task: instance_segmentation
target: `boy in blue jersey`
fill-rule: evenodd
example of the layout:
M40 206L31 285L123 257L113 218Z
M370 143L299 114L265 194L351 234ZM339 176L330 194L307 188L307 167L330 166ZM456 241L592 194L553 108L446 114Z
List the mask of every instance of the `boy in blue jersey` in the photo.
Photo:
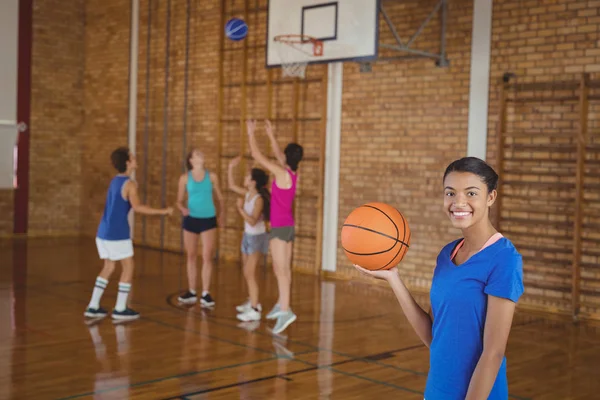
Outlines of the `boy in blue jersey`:
M496 200L498 175L488 164L478 158L468 157L455 161L447 167L443 179L444 210L454 227L461 230L462 238L453 241L444 246L438 256L430 291L431 307L429 314L418 305L402 281L397 271L369 271L357 266L358 270L370 276L387 280L394 292L408 320L419 337L430 350L430 366L425 391L425 400L508 400L508 390L505 351L517 302L524 291L522 257L512 243L494 228L489 218L489 210Z
M139 318L139 313L127 307L127 298L130 291L134 268L133 257L133 246L131 238L128 216L131 209L138 213L149 215L171 215L173 211L171 207L163 209L157 209L141 204L138 196L137 185L130 177L137 166L135 158L125 146L114 150L111 156L112 164L118 172L109 185L105 207L102 218L97 231L96 242L100 258L104 260L104 266L96 281L90 302L84 316L91 318L99 318L107 315L107 311L99 306L100 300L111 276L115 268L116 261L121 261L122 270L117 299L112 315L114 320L130 320Z

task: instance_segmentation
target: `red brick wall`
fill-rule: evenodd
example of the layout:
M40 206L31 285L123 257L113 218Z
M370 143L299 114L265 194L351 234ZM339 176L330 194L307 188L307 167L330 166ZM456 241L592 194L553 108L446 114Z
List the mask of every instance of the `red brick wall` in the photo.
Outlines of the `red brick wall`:
M85 70L83 108L85 117L81 132L83 156L81 160L82 181L81 179L82 203L80 210L82 225L81 230L83 234L91 236L95 234L103 210L107 187L111 179L116 172L111 164L110 157L112 150L120 146L128 146L128 118L129 68L130 2L113 1L87 0L85 4L86 23L84 52L85 60Z
M29 229L30 234L76 233L80 230L81 176L83 106L84 46L84 2L80 0L60 1L34 1L31 110Z
M509 99L546 99L511 102L507 105L506 125L507 151L505 155L503 197L501 227L524 254L526 295L523 302L532 306L556 309L567 312L571 309L571 297L574 235L576 147L575 135L580 131L579 90L553 90L511 89L508 94ZM539 2L505 1L495 3L493 29L488 157L495 166L497 151L496 138L499 109L498 93L502 74L508 71L516 74L516 83L573 81L576 88L582 72L590 72L593 80L599 79L600 59L599 1L545 1ZM600 277L592 267L600 261L594 251L597 246L591 229L584 229L582 287L583 313L599 313L600 299L596 294ZM598 199L592 195L594 188L585 189L587 202L585 210L587 224L598 222L593 211L599 207ZM588 114L590 143L597 141L597 118L598 101L590 101ZM600 174L594 167L587 166L586 184L595 182ZM589 152L588 159L598 158Z
M57 1L34 1L33 18L33 34L31 92L32 100L31 109L29 231L32 235L66 233L76 234L80 230L81 168L81 130L83 121L84 27L84 4L82 0ZM0 196L0 234L11 234L13 229L13 191L1 191Z
M371 73L361 73L357 65L350 63L345 65L344 74L339 226L352 209L368 201L378 201L392 204L405 215L412 231L411 247L399 268L409 284L425 287L429 286L437 254L443 245L454 238L458 232L453 232L442 210L442 175L448 163L466 154L466 136L468 120L470 41L472 2L449 2L447 36L447 49L451 67L439 69L431 59L374 63ZM409 1L405 2L388 2L383 5L405 43L410 38L431 11L436 2ZM420 50L435 52L439 50L440 17L433 17L413 46ZM340 274L358 277L340 248L338 252L338 270ZM380 42L394 44L394 38L381 17ZM382 50L383 57L403 54Z
M427 289L438 250L460 233L452 229L442 212L441 177L447 163L466 154L472 2L449 2L447 45L450 68L436 68L432 60L411 60L375 63L371 73L360 73L357 64L347 63L344 68L344 78L340 207L339 225L353 208L372 199L396 205L407 217L413 232L413 244L400 268L410 285ZM113 172L109 162L110 150L127 142L129 38L129 3L115 0L101 2L96 0L52 7L51 1L36 4L34 59L34 101L32 125L32 172L32 187L41 190L31 197L31 230L42 231L81 229L84 235L93 235L102 211L106 186ZM498 118L498 80L506 70L515 73L519 82L569 80L578 79L579 73L600 71L598 1L509 1L495 2L494 10L489 121L488 159L495 165L495 131ZM164 115L166 2L154 2L150 62L150 87L146 91L146 44L148 1L140 2L140 48L137 134L138 178L141 196L147 195L149 205L160 206L163 187L163 129L167 118L166 204L174 204L183 153L183 116L185 36L185 2L172 2L168 114ZM206 152L210 169L217 170L217 102L220 54L218 38L222 29L220 1L192 1L187 126L187 147L198 146ZM414 33L437 1L385 2L386 9L404 40ZM224 123L222 156L231 155L239 150L240 89L232 86L225 91L223 117L233 121ZM573 109L536 107L511 110L515 130L528 113L537 113L532 125L556 118L555 129L576 129L574 123L559 122L563 116L573 117ZM266 1L250 1L250 8L260 9L249 16L251 46L259 45L263 39ZM314 82L301 95L300 116L318 116L321 82ZM420 50L437 51L439 44L440 22L436 16L413 45ZM266 114L266 90L261 86L248 88L248 117L263 118ZM223 54L224 83L241 83L241 59L230 49ZM248 80L266 80L263 50L254 47L248 51ZM164 219L164 246L179 249L180 216ZM289 85L274 95L273 111L281 118L289 118L291 90ZM146 218L145 243L160 245L160 218ZM229 255L237 256L237 232L231 229L224 230L220 248ZM318 131L314 125L298 133L312 153L317 153L318 136L301 136ZM340 250L338 276L357 277ZM233 228L240 224L232 208L235 197L228 196L228 226ZM308 255L314 247L314 239L297 246L297 253ZM382 19L380 34L382 42L393 43L393 39ZM315 182L315 164L306 164L308 182ZM142 241L142 218L136 218L136 239ZM323 68L310 66L309 77L322 77ZM282 122L278 129L288 141L289 126ZM227 159L221 159L221 180L224 185ZM10 208L10 200L1 194L0 208ZM238 1L226 5L240 12L244 2ZM553 293L532 291L532 295L555 298ZM1 227L12 225L11 216L2 217ZM147 130L149 142L147 155L142 141ZM529 284L540 278L529 272L526 279ZM550 116L540 119L539 110ZM272 77L278 78L281 71L275 70ZM301 211L300 218L313 214ZM309 221L298 228L310 227ZM150 102L146 112L146 94Z

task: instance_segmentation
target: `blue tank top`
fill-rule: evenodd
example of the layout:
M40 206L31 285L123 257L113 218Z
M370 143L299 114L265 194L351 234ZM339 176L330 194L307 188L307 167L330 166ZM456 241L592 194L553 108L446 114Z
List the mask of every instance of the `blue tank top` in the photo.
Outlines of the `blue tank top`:
M209 173L206 169L204 179L201 181L195 181L190 170L188 176L186 188L188 193L188 209L192 218L212 218L216 216L216 211L213 199L213 187Z
M130 228L128 218L128 214L131 208L130 202L123 199L122 194L123 185L130 179L128 176L115 176L110 183L108 191L103 215L97 231L97 237L104 240L109 240L113 241L130 239Z

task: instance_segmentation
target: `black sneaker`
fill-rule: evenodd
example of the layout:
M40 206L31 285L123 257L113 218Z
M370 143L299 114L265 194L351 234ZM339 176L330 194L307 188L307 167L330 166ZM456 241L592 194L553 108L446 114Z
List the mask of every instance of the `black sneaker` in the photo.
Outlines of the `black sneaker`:
M132 320L136 319L140 317L139 313L129 308L124 309L126 310L120 311L113 310L112 314L112 318L116 320Z
M178 301L185 304L192 304L196 302L197 300L197 295L188 290L183 294L178 297Z
M104 317L109 313L104 309L100 307L96 309L89 308L84 312L84 316L90 318L100 318Z
M212 307L215 305L215 301L214 300L208 292L206 295L201 298L200 302L202 306L208 307Z

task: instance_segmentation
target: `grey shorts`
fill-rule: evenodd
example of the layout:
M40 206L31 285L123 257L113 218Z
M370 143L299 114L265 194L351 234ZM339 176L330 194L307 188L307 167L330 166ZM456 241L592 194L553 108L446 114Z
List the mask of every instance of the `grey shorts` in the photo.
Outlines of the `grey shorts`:
M295 226L288 226L286 227L279 227L271 228L269 235L269 240L276 238L282 240L286 242L292 242L295 238Z
M269 246L267 233L252 235L245 233L244 232L242 241L241 248L242 253L247 255L259 252L263 254L267 254Z

